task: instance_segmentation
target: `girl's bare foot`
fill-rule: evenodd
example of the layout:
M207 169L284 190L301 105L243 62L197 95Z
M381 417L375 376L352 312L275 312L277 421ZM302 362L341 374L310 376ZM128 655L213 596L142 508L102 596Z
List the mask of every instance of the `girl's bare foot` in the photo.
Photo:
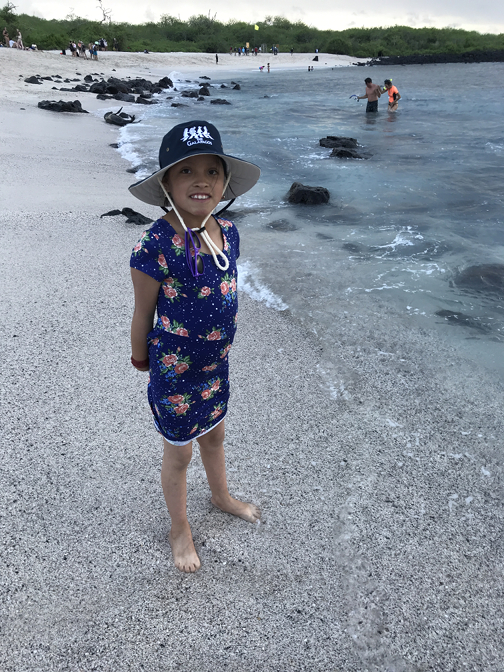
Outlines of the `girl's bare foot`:
M261 515L260 509L256 505L249 503L245 503L235 499L228 495L226 499L218 500L212 496L211 500L212 504L221 510L241 518L251 523L255 523L260 519Z
M173 527L170 531L169 538L175 565L181 571L189 573L193 573L199 569L201 565L200 560L195 549L189 524L178 530L174 534Z

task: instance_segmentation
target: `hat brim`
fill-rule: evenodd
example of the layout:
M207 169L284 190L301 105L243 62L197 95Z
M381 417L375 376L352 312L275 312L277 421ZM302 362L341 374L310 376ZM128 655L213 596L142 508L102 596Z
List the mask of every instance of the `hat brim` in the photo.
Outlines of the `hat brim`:
M257 182L260 176L260 168L256 165L233 156L214 153L214 155L220 157L227 164L228 170L231 174L231 178L227 187L220 201L230 200L242 195L251 189ZM157 171L150 176L130 186L129 190L131 194L140 200L146 203L162 207L165 205L166 197L159 183L170 168L181 160L179 160ZM192 153L191 156L196 156L208 154L211 152Z

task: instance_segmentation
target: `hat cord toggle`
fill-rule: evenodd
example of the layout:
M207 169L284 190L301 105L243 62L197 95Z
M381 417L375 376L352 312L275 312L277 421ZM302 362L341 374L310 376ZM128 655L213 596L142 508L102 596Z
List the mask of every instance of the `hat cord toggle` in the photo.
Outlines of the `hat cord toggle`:
M221 251L211 238L205 228L206 223L212 214L211 211L205 218L199 228L190 229L190 231L200 235L207 245L213 257L215 264L220 270L225 271L229 268L229 260L222 250ZM166 190L160 178L158 178L159 183L172 208L179 220L186 234L189 231L183 219L174 204L169 194ZM229 173L224 186L223 193L224 194L231 178L231 173ZM217 254L223 259L223 263L218 259Z

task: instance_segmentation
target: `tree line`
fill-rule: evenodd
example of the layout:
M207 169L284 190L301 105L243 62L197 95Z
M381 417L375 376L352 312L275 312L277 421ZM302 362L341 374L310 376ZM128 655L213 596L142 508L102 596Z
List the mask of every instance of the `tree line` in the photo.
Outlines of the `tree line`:
M16 14L14 5L9 2L0 11L0 24L14 34L16 29L21 30L26 45L37 44L39 49L63 49L72 40L87 43L104 38L110 46L115 40L120 51L186 52L222 53L249 43L251 48L267 45L267 49L278 45L280 51L313 52L317 49L322 53L345 54L356 57L405 56L415 54L457 54L469 51L504 49L504 34L487 34L451 28L412 28L404 26L369 28L352 28L341 31L319 30L298 21L294 23L283 17L268 17L254 25L239 21L220 22L210 16L198 15L184 21L169 15L163 15L157 23L149 22L138 25L113 22L110 16L104 15L104 21L91 21L70 13L62 20L47 20L25 14Z

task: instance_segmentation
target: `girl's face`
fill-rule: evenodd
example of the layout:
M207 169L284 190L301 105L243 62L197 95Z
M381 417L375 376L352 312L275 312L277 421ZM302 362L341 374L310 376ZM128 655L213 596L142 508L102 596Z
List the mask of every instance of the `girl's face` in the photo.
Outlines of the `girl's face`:
M221 200L225 181L224 167L221 161L216 155L205 154L187 158L173 166L168 170L163 181L165 188L169 193L177 209L187 225L192 224L200 225L202 220L214 209Z

